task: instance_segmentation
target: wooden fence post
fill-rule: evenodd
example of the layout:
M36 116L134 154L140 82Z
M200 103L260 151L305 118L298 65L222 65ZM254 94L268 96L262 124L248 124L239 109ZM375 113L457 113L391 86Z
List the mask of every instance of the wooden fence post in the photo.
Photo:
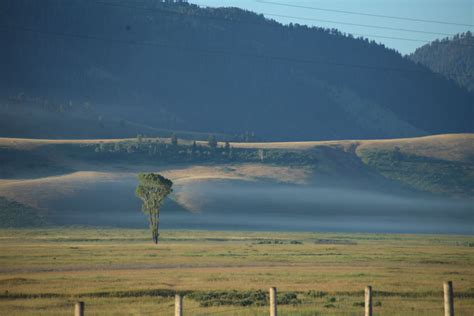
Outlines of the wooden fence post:
M177 293L175 296L175 316L182 316L183 314L183 297L179 294Z
M453 292L453 288L452 281L446 281L443 283L444 293L444 315L447 316L454 316L454 307Z
M276 287L272 287L269 289L270 301L270 316L277 316L277 291Z
M76 302L75 307L75 316L84 316L85 304L84 302Z
M372 316L372 288L371 286L367 286L365 289L365 316Z

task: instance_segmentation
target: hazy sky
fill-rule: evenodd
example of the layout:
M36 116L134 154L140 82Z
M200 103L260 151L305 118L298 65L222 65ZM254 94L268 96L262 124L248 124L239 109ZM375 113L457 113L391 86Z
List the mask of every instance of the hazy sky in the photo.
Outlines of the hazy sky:
M338 10L360 12L379 15L397 16L417 19L443 21L464 24L474 24L474 0L336 0L259 0L268 2L264 3L257 0L190 0L190 2L200 5L217 7L222 6L238 7L260 13L285 24L291 22L339 29L344 32L360 35L373 39L399 51L404 54L410 53L425 43L421 41L431 41L437 38L443 38L450 34L460 33L469 30L474 31L474 27L409 21L325 11L276 5L269 2ZM301 18L327 20L392 28L414 29L420 32L414 32L374 28L317 21L311 21L293 18L271 16L270 14L292 16ZM396 37L420 41L379 38L374 36ZM442 33L440 34L429 34L421 32Z

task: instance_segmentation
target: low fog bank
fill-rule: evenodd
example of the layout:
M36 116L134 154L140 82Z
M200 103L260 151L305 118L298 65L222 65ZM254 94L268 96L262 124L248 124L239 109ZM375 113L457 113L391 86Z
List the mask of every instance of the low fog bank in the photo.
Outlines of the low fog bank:
M472 200L457 200L437 198L428 198L424 196L405 196L346 188L337 188L289 185L264 182L236 181L200 181L176 187L172 199L168 199L161 213L161 228L172 229L243 230L366 232L389 233L431 233L474 234L474 206ZM75 195L51 204L53 221L59 225L79 225L145 228L148 224L146 216L140 212L140 201L133 195L135 181L124 181L91 186Z

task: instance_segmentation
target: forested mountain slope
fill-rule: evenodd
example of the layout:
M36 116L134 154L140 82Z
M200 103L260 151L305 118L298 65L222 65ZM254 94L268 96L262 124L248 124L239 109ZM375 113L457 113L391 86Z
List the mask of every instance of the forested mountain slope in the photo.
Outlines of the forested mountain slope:
M0 79L0 134L4 136L41 137L119 137L134 136L139 132L150 135L159 134L155 129L221 133L239 141L235 135L254 133L253 140L365 139L413 136L438 133L474 131L473 96L453 82L381 45L342 34L338 31L295 25L284 26L254 13L234 8L207 9L184 3L164 3L153 0L124 0L107 3L75 0L61 1L5 0L0 3L1 35L5 44L0 52L0 65L3 70Z
M411 60L418 62L426 66L436 72L442 73L448 78L453 80L470 91L474 91L474 38L469 30L468 32L454 36L453 38L447 38L440 41L436 41L418 48L414 53L409 56Z

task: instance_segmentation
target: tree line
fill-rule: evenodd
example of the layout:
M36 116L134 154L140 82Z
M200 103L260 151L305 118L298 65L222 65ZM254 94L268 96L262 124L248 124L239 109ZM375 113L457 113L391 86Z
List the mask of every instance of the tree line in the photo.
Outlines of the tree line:
M67 152L77 158L91 159L96 160L109 160L159 162L180 163L194 163L198 162L205 163L246 162L304 165L314 165L317 161L316 154L310 151L305 151L277 149L236 148L229 142L218 142L214 135L210 135L208 141L204 142L180 140L175 135L168 139L150 138L145 138L140 136L133 140L114 142L101 142L94 144L82 144L74 149L70 147L75 145L63 145L69 146Z

